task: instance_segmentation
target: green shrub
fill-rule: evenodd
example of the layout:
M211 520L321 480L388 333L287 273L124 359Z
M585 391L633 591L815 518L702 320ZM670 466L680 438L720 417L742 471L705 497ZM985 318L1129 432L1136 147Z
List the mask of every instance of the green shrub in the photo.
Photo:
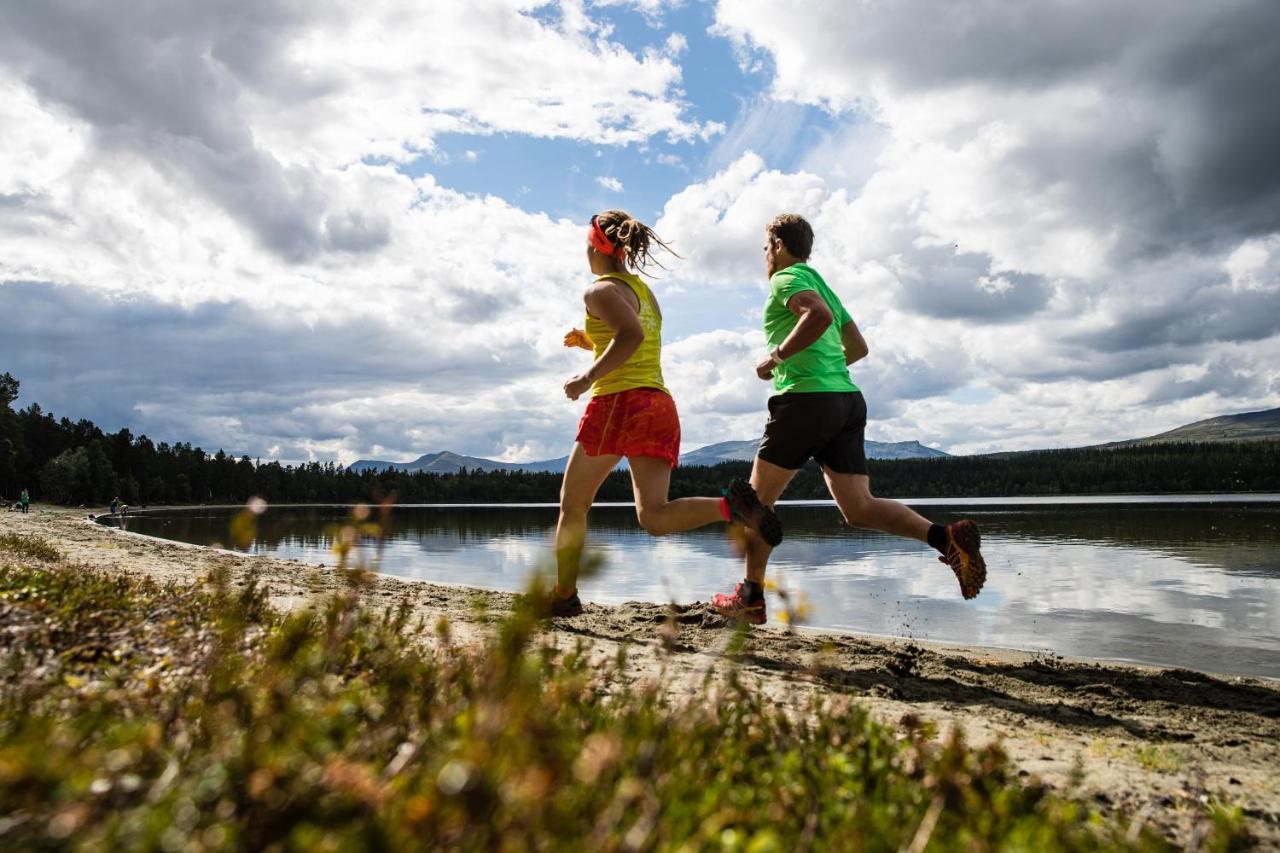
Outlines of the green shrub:
M6 533L0 535L0 550L16 557L48 562L56 562L62 559L61 553L43 538L31 535Z
M253 582L236 591L222 576L188 589L62 567L34 569L3 568L0 587L9 624L23 627L0 640L0 847L34 849L396 849L527 850L542 849L895 850L928 839L930 849L1144 849L1163 845L1148 834L1134 840L1084 807L1023 783L999 747L969 748L958 733L937 744L928 726L908 720L899 732L878 724L848 699L812 703L805 714L788 713L733 678L709 682L693 697L672 700L658 687L635 679L624 653L601 665L582 643L557 648L543 632L532 607L516 608L482 645L457 646L443 621L431 636L404 607L377 613L361 605L354 587L307 612L276 614ZM1230 841L1236 824L1223 818L1212 841Z

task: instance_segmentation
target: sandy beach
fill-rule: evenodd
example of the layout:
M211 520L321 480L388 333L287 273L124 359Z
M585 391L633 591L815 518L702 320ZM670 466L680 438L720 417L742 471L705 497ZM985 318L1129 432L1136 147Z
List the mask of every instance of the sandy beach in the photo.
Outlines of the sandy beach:
M815 695L848 696L891 725L910 715L936 722L940 735L960 725L972 743L1000 742L1027 778L1036 777L1070 796L1161 829L1174 844L1195 846L1195 824L1211 802L1240 807L1259 847L1280 847L1280 682L969 647L935 645L768 627L753 628L742 647L729 654L735 631L703 603L676 606L632 603L610 607L588 604L585 615L548 626L551 641L589 644L598 655L612 656L625 644L638 678L660 679L672 693L687 694L739 667L748 683L801 714ZM0 531L43 536L73 563L97 570L145 575L182 585L225 567L240 584L252 572L269 589L274 606L300 608L341 586L339 573L322 567L162 541L88 522L87 511L37 507L30 514L0 513ZM457 638L478 635L513 603L511 594L404 580L380 574L364 595L378 608L406 603L430 622L447 617Z

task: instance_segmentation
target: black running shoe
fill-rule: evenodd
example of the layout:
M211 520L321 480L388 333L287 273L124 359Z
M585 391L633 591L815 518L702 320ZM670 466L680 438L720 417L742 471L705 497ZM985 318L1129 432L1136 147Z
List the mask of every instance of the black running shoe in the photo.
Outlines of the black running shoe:
M782 526L775 513L760 502L754 488L745 480L735 479L721 492L728 502L731 515L759 534L765 542L774 547L781 543L783 536Z
M576 590L569 598L562 598L556 591L552 594L548 609L548 615L553 618L560 617L573 617L583 613L583 605Z

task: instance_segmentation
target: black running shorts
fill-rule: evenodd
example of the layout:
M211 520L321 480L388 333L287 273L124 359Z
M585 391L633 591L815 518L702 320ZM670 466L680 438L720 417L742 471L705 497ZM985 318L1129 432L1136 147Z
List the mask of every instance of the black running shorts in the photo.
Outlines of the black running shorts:
M864 438L867 416L865 400L860 392L793 392L772 396L768 403L769 416L757 455L769 463L788 469L799 469L812 457L836 473L868 475L864 445Z

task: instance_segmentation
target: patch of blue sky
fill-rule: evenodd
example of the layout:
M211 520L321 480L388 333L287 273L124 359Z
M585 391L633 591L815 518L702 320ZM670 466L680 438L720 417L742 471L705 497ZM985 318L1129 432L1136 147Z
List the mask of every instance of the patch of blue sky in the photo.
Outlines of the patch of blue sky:
M744 282L740 287L728 288L722 287L701 289L687 283L677 291L667 291L663 277L648 276L664 308L663 341L676 342L692 335L719 329L735 331L754 330L760 327L764 300L764 275L762 270L759 282Z
M723 123L727 131L706 140L672 141L659 134L643 144L614 145L513 134L447 134L436 138L437 152L403 167L410 176L430 172L441 185L464 193L495 196L524 209L543 212L554 217L582 220L601 209L621 206L646 221L656 221L668 199L692 182L705 179L750 150L760 155L768 168L789 171L801 167L809 151L838 132L849 116L837 117L815 107L773 101L765 90L771 75L766 67L743 70L728 40L708 34L714 15L711 4L691 1L652 19L628 7L592 8L593 16L607 18L612 27L609 39L636 53L661 48L674 32L684 36L688 46L676 57L682 68L681 97L689 120ZM559 7L552 3L534 10L534 16L550 24L558 23Z
M812 150L866 122L865 116L851 112L835 115L815 106L773 100L768 91L773 75L772 61L765 53L748 56L748 67L744 69L729 40L708 33L714 22L714 3L689 1L662 14L660 27L636 11L611 10L612 38L634 52L663 43L672 32L684 36L687 46L678 58L682 71L681 88L692 118L700 122L717 122L725 126L725 132L689 146L686 155L677 145L656 153L680 156L688 180L702 180L728 166L749 149L762 157L767 168L790 172L804 167Z
M687 183L687 176L679 167L658 159L659 148L640 150L632 146L609 146L568 140L537 138L514 134L454 134L437 137L438 154L433 158L423 157L404 168L407 173L416 176L428 171L441 185L468 194L496 196L523 209L544 212L553 217L583 220L601 209L623 207L645 220L654 222L667 200Z
M610 38L635 53L663 46L671 35L677 34L685 38L686 48L674 59L681 67L680 89L692 110L692 118L731 124L738 114L740 103L754 96L767 84L770 75L756 71L743 71L728 40L707 33L714 22L712 3L690 2L668 11L660 18L661 26L655 27L642 15L635 11L610 10L609 18L614 28Z
M708 174L724 169L748 151L754 152L764 160L766 168L789 172L797 169L805 155L813 146L826 138L840 126L838 118L812 106L774 100L762 92L740 100L735 118L708 153L705 169Z

